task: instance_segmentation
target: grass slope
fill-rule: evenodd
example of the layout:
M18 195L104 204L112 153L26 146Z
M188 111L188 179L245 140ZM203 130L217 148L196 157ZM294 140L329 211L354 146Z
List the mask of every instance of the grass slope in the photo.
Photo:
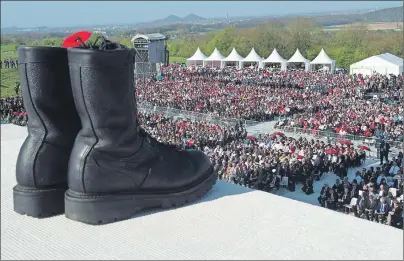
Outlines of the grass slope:
M1 98L6 97L15 96L15 90L14 92L15 82L20 80L19 79L18 69L1 69L1 85L0 94Z

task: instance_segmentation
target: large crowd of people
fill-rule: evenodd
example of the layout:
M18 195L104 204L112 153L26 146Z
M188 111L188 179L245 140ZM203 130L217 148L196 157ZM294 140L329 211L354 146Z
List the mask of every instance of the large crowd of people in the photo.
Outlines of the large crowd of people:
M163 73L160 79L137 79L136 97L139 103L210 114L221 117L240 119L240 123L215 124L205 121L194 121L180 115L171 117L142 110L138 111L138 120L142 128L158 140L182 148L195 148L203 151L209 156L220 179L247 187L269 192L278 191L283 187L294 192L299 184L306 195L314 194L313 185L325 173L334 173L340 178L333 187L326 185L320 193L319 204L324 207L349 211L360 217L379 221L397 227L401 224L397 217L402 215L402 203L399 199L403 193L401 180L403 155L388 161L377 168L357 173L354 180L348 181L348 170L362 166L366 159L366 152L362 149L351 146L342 139L327 142L313 139L288 137L282 132L271 133L256 136L249 136L241 120L248 119L259 121L271 120L276 116L289 116L288 120L283 120L282 125L310 129L327 129L339 133L344 132L367 136L375 136L387 139L399 140L403 138L403 107L398 106L402 101L402 77L390 78L377 75L372 77L350 76L343 74L334 75L321 72L290 71L286 72L246 69L242 71L231 69L185 68L178 65L172 65L163 69ZM28 119L21 97L0 99L0 108L1 120L25 126ZM366 92L382 92L389 97L382 100L365 100ZM357 203L350 208L343 206L351 204L351 198L357 198ZM393 190L389 192L389 188L395 188L395 195L391 195Z
M206 68L187 68L177 65L173 65L165 68L161 79L138 80L137 85L137 97L141 103L211 114L225 118L238 118L259 121L271 120L276 116L289 116L290 120L282 121L283 126L291 126L316 130L329 130L333 132L352 134L368 137L377 137L401 142L404 138L403 133L404 128L403 113L403 77L376 75L369 77L364 77L360 75L332 74L321 72L289 71L272 71L265 69L251 69L237 70L233 68L216 69ZM374 99L367 99L370 93L382 93L381 97Z
M398 228L403 228L403 186L402 173L403 169L399 167L402 163L403 159L403 155L401 151L398 158L393 158L388 162L378 167L363 168L362 171L357 171L354 178L350 181L346 177L341 180L337 179L334 185L325 184L321 190L318 200L321 206L334 210L344 211L348 214L350 213L360 218L386 224Z
M22 97L17 96L15 97L1 98L0 101L0 118L2 122L12 123L14 124L23 126L26 125L28 118L27 112L25 110Z

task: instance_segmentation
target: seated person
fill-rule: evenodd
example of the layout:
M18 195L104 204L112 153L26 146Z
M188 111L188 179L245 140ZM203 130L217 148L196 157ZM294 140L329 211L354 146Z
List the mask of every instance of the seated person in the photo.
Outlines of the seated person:
M391 211L389 213L387 219L387 225L389 225L398 228L403 228L403 210L400 206L398 201L394 199L393 203L393 207Z
M403 193L403 185L402 176L398 174L395 180L394 179L394 183L392 187L392 188L396 188L397 189L397 193L396 197L400 197Z
M329 191L329 197L326 202L326 207L332 210L336 210L337 208L338 198L337 189L334 189L330 188Z
M382 197L380 200L380 202L377 207L375 213L376 221L380 223L383 223L387 217L389 213L390 208L385 197Z
M325 207L325 204L328 199L330 195L329 190L330 190L328 185L326 182L322 188L320 194L319 198L318 196L318 201L322 207Z
M374 220L374 216L378 205L378 202L376 197L372 195L369 195L369 199L368 204L365 209L366 217L368 220L372 221Z
M344 187L342 183L341 184L340 179L336 179L336 183L333 185L332 189L335 190L335 189L337 190L338 198L341 198L344 192Z

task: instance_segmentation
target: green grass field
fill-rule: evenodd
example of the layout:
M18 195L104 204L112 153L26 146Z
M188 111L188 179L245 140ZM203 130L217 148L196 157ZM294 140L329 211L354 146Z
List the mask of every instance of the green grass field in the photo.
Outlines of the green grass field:
M0 97L5 97L14 96L15 94L14 90L15 84L15 82L19 80L18 69L1 69L1 80ZM1 50L1 54L0 58L3 62L5 58L15 58L17 57L17 53L16 48L17 48L17 44L9 44L5 45L1 45L0 50Z
M170 55L169 60L169 62L172 63L186 63L186 58L182 57L171 57Z
M1 82L0 97L7 97L14 96L15 94L14 89L16 80L17 81L19 81L18 69L2 69L1 72ZM1 46L2 52L2 54L1 59L8 58L15 58L16 56L15 45L9 45L7 46ZM170 63L174 63L175 62L180 63L184 63L186 62L186 58L180 57L170 57ZM3 52L4 51L8 51L6 57L2 55L7 53Z
M10 44L6 45L1 45L0 49L1 51L1 59L3 62L4 58L16 58L17 56L17 50L16 52L17 45L15 44Z
M1 69L1 85L0 94L1 98L6 97L14 96L15 94L14 88L15 86L15 82L19 80L18 69Z

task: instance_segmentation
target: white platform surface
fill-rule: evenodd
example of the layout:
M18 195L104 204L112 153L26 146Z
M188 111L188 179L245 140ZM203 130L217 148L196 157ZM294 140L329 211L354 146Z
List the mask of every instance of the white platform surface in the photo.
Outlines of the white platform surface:
M194 204L166 211L156 211L144 213L130 220L102 226L91 226L66 219L63 215L51 218L38 220L13 213L12 188L15 184L15 162L20 147L26 135L26 128L10 125L1 125L1 259L184 259L353 259L360 260L390 259L403 260L403 231L383 225L373 223L305 203L259 191L255 191L220 181L204 199Z

